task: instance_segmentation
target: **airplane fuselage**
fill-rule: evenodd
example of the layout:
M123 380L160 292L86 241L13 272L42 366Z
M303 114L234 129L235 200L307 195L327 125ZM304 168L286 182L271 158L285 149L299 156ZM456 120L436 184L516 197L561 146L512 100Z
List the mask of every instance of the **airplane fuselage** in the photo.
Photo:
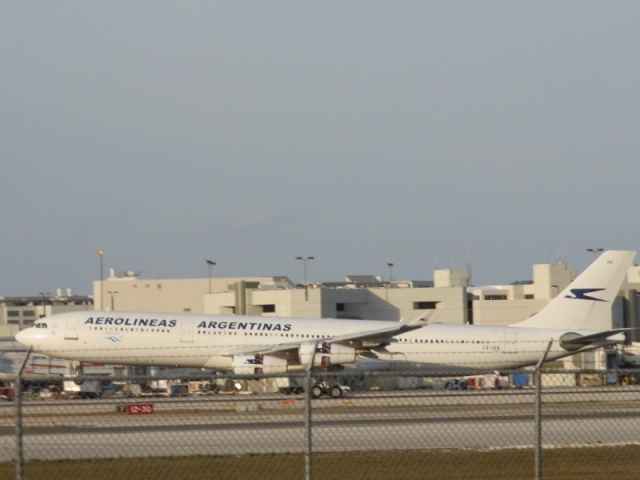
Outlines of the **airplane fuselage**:
M126 312L72 312L42 319L28 331L29 341L34 350L54 357L80 361L109 364L200 367L222 370L234 370L234 351L260 351L269 345L322 343L323 339L395 325L399 322L365 320L282 318ZM375 351L379 359L393 362L427 364L436 369L451 368L491 370L513 368L537 363L550 340L554 339L548 359L566 356L568 352L560 345L559 338L568 331L563 329L433 324L393 336L386 346ZM294 359L290 359L285 370L294 370L303 367ZM571 330L585 336L593 331Z
M386 352L378 353L379 359L389 361L428 365L434 370L443 371L448 369L473 370L497 370L522 367L536 364L552 341L546 360L554 360L579 351L570 352L561 346L560 338L567 333L567 329L530 328L507 326L451 325L433 324L412 332L396 336L395 341L385 348ZM571 330L581 335L586 335L594 332L582 330Z

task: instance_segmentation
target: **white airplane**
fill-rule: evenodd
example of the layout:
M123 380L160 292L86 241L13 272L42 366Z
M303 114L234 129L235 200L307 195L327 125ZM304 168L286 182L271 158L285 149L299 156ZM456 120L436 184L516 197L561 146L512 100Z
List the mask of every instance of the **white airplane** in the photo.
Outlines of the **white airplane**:
M39 319L33 326L18 333L15 340L37 352L54 357L94 363L214 368L240 374L273 373L301 370L312 364L319 367L354 364L360 353L395 362L427 364L439 371L453 368L491 370L513 368L537 363L553 340L547 359L552 360L622 341L625 329L599 330L598 326L606 318L636 253L626 251L606 251L559 295L540 312L526 320L507 326L491 326L424 324L424 317L410 322L333 319L284 318L155 313L94 311L65 313Z

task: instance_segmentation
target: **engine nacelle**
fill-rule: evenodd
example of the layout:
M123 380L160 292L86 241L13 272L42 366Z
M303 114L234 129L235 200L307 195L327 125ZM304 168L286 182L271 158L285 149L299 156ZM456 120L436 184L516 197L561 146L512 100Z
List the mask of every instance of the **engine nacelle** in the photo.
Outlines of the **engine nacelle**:
M327 368L332 364L350 364L355 363L357 354L355 348L339 344L323 343L318 343L315 350L314 362L314 366L318 366L323 368ZM313 344L302 344L299 349L299 354L300 362L304 365L308 365L311 360L311 356L313 353Z
M284 373L287 371L287 360L275 356L256 354L257 355L245 356L234 356L232 364L233 373L241 375L265 374Z

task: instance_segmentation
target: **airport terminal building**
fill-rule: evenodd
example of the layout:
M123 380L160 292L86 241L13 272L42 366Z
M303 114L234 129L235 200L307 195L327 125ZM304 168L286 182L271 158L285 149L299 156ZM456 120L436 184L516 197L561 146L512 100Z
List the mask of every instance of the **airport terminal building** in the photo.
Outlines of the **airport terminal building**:
M94 281L93 294L96 309L136 311L179 312L232 315L256 315L274 317L338 318L384 320L410 320L432 310L431 322L453 324L506 325L526 319L540 310L575 278L576 270L564 263L532 265L532 280L515 282L505 285L471 286L469 271L463 270L442 269L433 271L433 281L416 281L412 280L386 281L374 275L351 275L342 282L294 284L288 278L279 276L269 277L197 279L145 279L135 272L112 273L103 281ZM639 325L636 294L640 287L640 267L634 266L629 269L627 282L614 306L611 318L603 320L602 329Z

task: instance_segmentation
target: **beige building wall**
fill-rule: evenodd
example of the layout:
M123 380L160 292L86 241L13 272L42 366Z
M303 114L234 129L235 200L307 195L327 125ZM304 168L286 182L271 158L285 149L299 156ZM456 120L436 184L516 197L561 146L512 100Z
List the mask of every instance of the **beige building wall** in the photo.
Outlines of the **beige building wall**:
M51 311L51 305L39 305L35 303L29 303L25 305L17 305L9 303L0 302L0 325L5 326L15 326L18 328L26 328L31 326L35 320L41 317L45 311L48 315Z
M433 287L431 288L374 288L368 289L368 302L363 305L361 309L363 318L401 320L412 320L428 311L435 310L434 315L430 318L431 322L455 324L464 324L467 320L467 296L465 287Z
M468 287L470 284L470 271L467 269L435 269L433 275L434 283L434 287L453 287L451 286Z
M348 289L339 289L325 288L316 286L307 288L293 288L276 292L262 291L253 291L250 298L254 305L275 305L275 312L269 313L261 313L264 307L255 313L271 316L277 316L311 318L356 318L358 313L356 306L366 301L366 293L362 291L348 291ZM337 308L339 304L343 305L342 309Z
M508 300L473 300L473 323L477 325L507 325L524 320L535 314L548 304L549 300L512 299Z
M555 264L533 264L533 283L470 288L469 290L473 296L473 323L479 325L507 325L527 319L542 309L570 283L576 276L574 268L562 263Z
M97 310L145 311L164 312L203 312L203 296L207 292L208 284L207 279L154 279L140 280L136 278L109 278L103 282L97 281L93 283L93 292Z
M244 307L248 315L257 315L286 317L319 318L353 317L358 313L353 310L353 304L366 302L366 292L360 290L334 289L311 286L307 289L303 288L269 289L247 288L244 296L246 304ZM234 313L242 308L238 304L241 298L236 291L207 294L207 313L217 314ZM338 303L343 303L346 309L342 312L338 312L337 307Z
M640 288L640 266L635 265L629 268L627 278L628 282L624 290L624 305L625 313L624 317L625 321L623 326L637 329L630 332L629 336L632 341L636 342L640 342L640 300L639 296Z
M41 297L30 297L22 298L18 297L0 298L0 338L4 339L13 338L18 331L25 328L31 327L36 320L43 317L71 311L90 310L93 308L91 298L89 297L74 296L68 297L47 296L43 304Z
M205 313L205 298L210 292L227 292L239 282L244 281L258 285L262 284L272 286L282 281L289 281L280 277L222 278L212 278L210 282L208 278L184 279L142 279L136 275L126 275L122 276L111 276L102 282L98 281L93 281L93 296L95 300L95 309L101 310L172 312L182 312Z
M629 283L632 284L636 285L640 285L640 266L634 265L635 266L631 266L628 270L627 278Z
M446 323L465 323L467 318L466 290L462 287L422 288L391 287L337 287L310 286L307 291L303 288L277 289L247 289L245 294L247 314L270 316L314 318L343 318L381 320L412 320L428 310L436 310L432 321ZM238 294L234 292L221 292L207 295L206 306L207 313L221 314L237 311Z
M563 263L558 263L554 264L537 264L533 265L533 288L531 292L535 299L544 299L548 300L553 298L557 295L576 278L576 274L575 269Z

